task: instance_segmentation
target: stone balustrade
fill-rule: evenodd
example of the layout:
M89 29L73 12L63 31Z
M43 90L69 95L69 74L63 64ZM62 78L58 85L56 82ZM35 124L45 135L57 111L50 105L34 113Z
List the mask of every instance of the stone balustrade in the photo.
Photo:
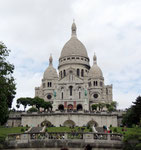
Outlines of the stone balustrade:
M7 138L8 141L17 140L17 141L21 140L25 141L23 140L29 140L27 141L34 140L51 139L62 140L67 139L65 140L70 139L74 140L77 139L83 139L81 140L90 139L96 141L100 140L117 141L122 141L122 136L121 134L105 133L91 133L87 132L89 133L77 132L53 132L49 133L45 132L39 132L35 133L31 133L15 134L9 134Z

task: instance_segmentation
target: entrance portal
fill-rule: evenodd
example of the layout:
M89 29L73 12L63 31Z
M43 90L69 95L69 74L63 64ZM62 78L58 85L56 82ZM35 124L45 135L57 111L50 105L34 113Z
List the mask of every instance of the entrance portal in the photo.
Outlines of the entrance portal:
M64 111L64 105L60 104L58 107L58 108L60 111Z
M78 104L77 107L77 111L82 111L82 109L83 109L81 104Z
M76 125L75 124L74 121L70 120L66 120L63 125L68 127L72 127Z
M73 105L71 104L68 105L68 110L73 110Z

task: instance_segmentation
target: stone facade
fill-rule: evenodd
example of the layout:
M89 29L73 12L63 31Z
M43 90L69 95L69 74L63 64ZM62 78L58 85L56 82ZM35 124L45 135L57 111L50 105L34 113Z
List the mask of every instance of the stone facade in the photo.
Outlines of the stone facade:
M117 127L117 115L107 114L95 114L73 113L63 113L45 114L38 114L34 113L36 114L23 114L22 116L22 120L21 124L24 126L28 125L29 126L35 127L42 124L44 121L44 124L48 125L52 125L51 124L57 127L62 126L82 126L93 125L97 127L97 126L102 127L104 125L106 125L108 127L111 125L115 127Z
M92 68L89 64L89 58L87 54L87 51L84 45L78 39L76 33L76 26L74 22L72 25L72 35L70 39L64 46L60 55L58 69L59 75L58 75L56 70L53 66L52 61L53 63L53 59L50 55L49 61L49 65L47 69L45 70L42 81L41 86L35 88L35 96L42 98L46 101L50 101L53 105L53 111L60 110L75 110L77 111L82 110L87 111L91 110L91 105L95 103L108 103L112 102L112 85L105 85L104 83L104 79L103 74L101 70L97 64L97 58L95 54L93 60L93 64Z

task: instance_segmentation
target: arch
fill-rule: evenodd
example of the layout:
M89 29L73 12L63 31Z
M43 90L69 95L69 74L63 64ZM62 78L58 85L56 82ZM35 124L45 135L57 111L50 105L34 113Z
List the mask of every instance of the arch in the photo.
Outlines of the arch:
M60 104L59 106L58 104L58 109L61 111L65 110L64 109L64 105Z
M64 96L62 91L61 95L61 99L63 99Z
M81 92L79 92L79 99L81 99Z
M70 127L75 126L75 122L71 120L67 120L62 124L65 126Z
M82 111L83 109L82 104L78 104L77 107L77 111Z
M81 73L81 77L84 77L84 70L82 68Z
M61 79L62 77L62 70L60 73Z
M50 121L46 120L45 120L42 122L41 123L42 128L44 126L51 127L52 125L52 123Z
M98 123L96 121L92 120L90 120L87 124L87 126L91 126L92 127L93 126L98 127Z
M63 74L64 72L64 78L66 75L66 71L64 69Z
M67 110L73 110L73 105L71 104L69 104L67 108L69 109Z
M69 87L70 91L70 96L72 96L72 92L73 86L71 86Z
M77 74L78 78L80 74L80 70L78 69L77 69Z

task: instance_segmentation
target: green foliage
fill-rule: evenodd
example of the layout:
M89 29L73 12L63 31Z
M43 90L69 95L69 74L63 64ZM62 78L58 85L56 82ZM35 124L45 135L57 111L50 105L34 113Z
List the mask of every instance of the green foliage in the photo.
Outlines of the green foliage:
M21 129L23 128L25 131L26 127L8 127L9 128L1 126L0 127L0 138L4 138L9 134L17 133L21 133Z
M111 102L110 104L106 104L106 107L109 112L117 111L116 110L117 106L117 102L115 101Z
M37 97L32 98L28 97L22 97L18 99L17 100L17 105L23 104L22 105L24 106L24 110L25 110L27 106L36 106L36 108L33 108L33 107L28 110L28 112L37 112L37 109L39 112L40 108L43 108L45 112L47 110L52 110L52 104L49 102L44 101L44 99Z
M97 110L98 104L94 104L90 107L92 107L92 110Z
M113 127L109 129L112 129L114 131L116 128L117 130L117 132L121 134L123 134L123 143L124 145L123 150L140 150L141 146L141 128L139 127L130 128L122 127L116 127L118 128Z
M116 134L117 132L117 128L114 128L114 130L113 130Z
M16 93L16 91L15 93L16 88L13 76L12 75L14 70L14 66L7 61L6 58L6 57L9 56L10 49L9 51L6 46L2 43L0 43L0 124L4 124L7 121L8 117L8 108L11 108L13 99Z
M93 131L91 127L89 130L89 132L92 132Z
M37 112L38 111L37 108L33 107L32 107L30 108L29 108L27 112Z
M47 110L48 112L51 108L52 111L52 104L49 102L43 101L45 102L43 102L41 107L45 109L43 110L46 111Z
M106 105L105 103L98 103L99 112L100 110L101 112Z
M17 100L17 105L18 105L22 104L24 107L24 111L26 109L27 105L31 105L32 107L32 98L26 97L27 98L22 97L18 99Z
M21 132L24 132L25 131L24 128L21 128Z
M129 109L128 107L126 114L123 115L123 120L122 121L123 125L125 125L129 127L132 127L133 123L135 125L140 125L141 119L141 98L139 95L134 103L133 101L134 106L133 104Z
M47 128L47 132L70 132L74 131L79 132L90 132L90 129L87 129L87 127L83 127L83 131L79 129L82 129L82 127L76 127L72 128L68 127L47 127L46 130Z

